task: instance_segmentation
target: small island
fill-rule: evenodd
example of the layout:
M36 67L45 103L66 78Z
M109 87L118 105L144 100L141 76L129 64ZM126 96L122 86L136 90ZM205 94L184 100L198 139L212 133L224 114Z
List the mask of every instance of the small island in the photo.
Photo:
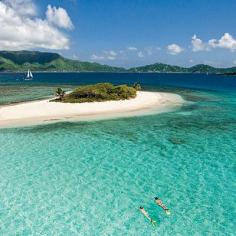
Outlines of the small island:
M110 83L98 83L100 84L86 85L78 87L70 92L66 92L61 88L56 89L56 97L49 99L28 102L5 106L0 107L0 127L6 127L21 126L54 122L61 121L84 121L106 119L134 116L155 113L166 112L181 106L184 102L180 95L165 92L139 91L141 88L137 82L133 86L125 85L114 85Z
M137 83L136 82L133 86L129 86L125 84L123 85L118 85L116 86L110 83L97 83L99 84L81 86L76 88L75 90L67 94L60 88L59 87L56 91L56 96L58 97L50 101L53 102L74 103L94 102L115 101L120 100L124 100L134 98L137 96L137 90L141 90L141 86Z

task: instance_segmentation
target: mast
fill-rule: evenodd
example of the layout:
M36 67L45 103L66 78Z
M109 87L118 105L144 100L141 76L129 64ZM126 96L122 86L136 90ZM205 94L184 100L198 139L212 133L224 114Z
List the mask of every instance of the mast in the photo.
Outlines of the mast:
M27 77L28 78L30 78L30 70L28 68Z

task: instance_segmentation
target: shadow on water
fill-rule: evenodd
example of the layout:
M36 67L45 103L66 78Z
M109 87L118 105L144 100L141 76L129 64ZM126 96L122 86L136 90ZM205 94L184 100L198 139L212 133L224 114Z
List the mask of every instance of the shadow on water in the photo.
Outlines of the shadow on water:
M93 122L57 122L50 124L46 124L30 126L25 127L11 128L2 129L1 131L4 132L15 132L20 133L18 132L25 133L51 133L60 131L62 133L67 130L73 130L77 132L80 132L87 129L92 123Z

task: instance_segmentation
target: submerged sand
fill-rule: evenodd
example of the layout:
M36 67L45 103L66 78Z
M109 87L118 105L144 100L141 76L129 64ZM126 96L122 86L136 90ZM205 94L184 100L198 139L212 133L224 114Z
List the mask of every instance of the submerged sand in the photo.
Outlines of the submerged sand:
M164 112L182 105L184 101L179 95L170 93L140 91L134 99L115 101L84 103L70 103L50 102L48 99L46 100L35 101L0 107L0 127L4 127L21 126L52 122L63 120L91 120L121 117L149 114L154 112L156 113Z

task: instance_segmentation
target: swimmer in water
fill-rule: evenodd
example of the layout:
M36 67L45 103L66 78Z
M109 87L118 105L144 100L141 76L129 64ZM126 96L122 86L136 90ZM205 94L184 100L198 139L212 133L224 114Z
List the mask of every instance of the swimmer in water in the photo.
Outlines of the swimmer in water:
M163 209L167 215L170 215L170 210L165 206L160 198L156 197L155 198L155 203Z
M142 206L140 206L140 210L145 217L154 225L156 224L156 221L153 220L145 210Z

